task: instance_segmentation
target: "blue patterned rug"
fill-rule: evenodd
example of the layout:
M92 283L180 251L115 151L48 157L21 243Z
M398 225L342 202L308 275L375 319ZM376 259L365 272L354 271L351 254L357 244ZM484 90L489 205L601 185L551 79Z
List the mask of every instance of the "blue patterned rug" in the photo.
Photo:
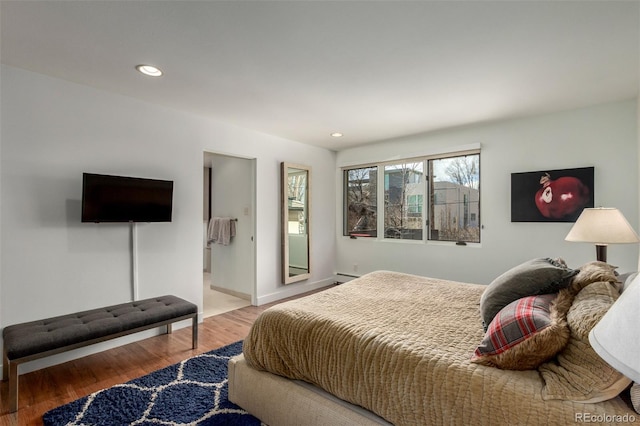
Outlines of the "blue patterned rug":
M260 421L236 405L228 401L227 368L228 360L242 351L242 341L202 354L136 379L95 393L47 412L43 416L44 426L61 425L106 426L131 425L261 425Z

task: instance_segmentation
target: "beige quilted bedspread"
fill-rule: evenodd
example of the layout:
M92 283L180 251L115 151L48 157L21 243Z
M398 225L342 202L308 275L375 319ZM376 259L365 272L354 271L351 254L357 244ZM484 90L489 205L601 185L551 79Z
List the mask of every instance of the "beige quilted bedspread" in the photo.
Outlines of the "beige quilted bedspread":
M541 390L544 384L537 370L521 371L507 371L470 363L470 357L483 336L482 323L479 311L479 300L485 286L432 279L397 273L380 271L369 274L345 284L304 298L277 305L263 312L256 321L244 343L244 356L253 368L312 383L342 399L366 408L396 425L503 425L556 425L574 424L580 415L587 413L592 424L598 415L629 414L627 405L619 398L599 404L586 404L558 401L541 401Z

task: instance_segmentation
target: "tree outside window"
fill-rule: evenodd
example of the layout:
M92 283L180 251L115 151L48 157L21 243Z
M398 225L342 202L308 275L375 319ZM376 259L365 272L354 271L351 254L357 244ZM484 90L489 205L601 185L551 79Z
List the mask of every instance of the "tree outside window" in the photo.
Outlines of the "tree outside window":
M363 237L377 237L377 166L344 170L345 216L344 235Z

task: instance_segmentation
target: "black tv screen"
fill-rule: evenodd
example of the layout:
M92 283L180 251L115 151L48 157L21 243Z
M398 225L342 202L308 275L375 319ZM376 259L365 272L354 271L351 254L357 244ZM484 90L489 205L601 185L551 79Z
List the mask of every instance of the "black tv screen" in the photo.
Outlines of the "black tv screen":
M82 222L171 222L172 214L173 181L151 179L131 177L83 173L82 212Z

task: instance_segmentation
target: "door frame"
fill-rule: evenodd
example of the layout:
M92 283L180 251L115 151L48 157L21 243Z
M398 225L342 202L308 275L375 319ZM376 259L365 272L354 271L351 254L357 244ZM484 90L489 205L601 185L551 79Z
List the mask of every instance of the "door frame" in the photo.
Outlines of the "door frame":
M256 193L257 177L257 158L229 153L205 149L203 152L203 166L207 168L207 160L209 156L220 157L226 157L250 161L250 189L249 187L250 194L249 199L250 203L248 216L243 215L242 217L249 217L247 221L250 227L251 249L249 252L249 259L247 259L247 263L252 270L250 274L252 282L250 286L251 290L251 304L257 306L257 281L256 230L256 203L257 197ZM211 194L209 198L213 198L216 194ZM200 268L204 270L204 262ZM204 187L202 192L204 193Z

